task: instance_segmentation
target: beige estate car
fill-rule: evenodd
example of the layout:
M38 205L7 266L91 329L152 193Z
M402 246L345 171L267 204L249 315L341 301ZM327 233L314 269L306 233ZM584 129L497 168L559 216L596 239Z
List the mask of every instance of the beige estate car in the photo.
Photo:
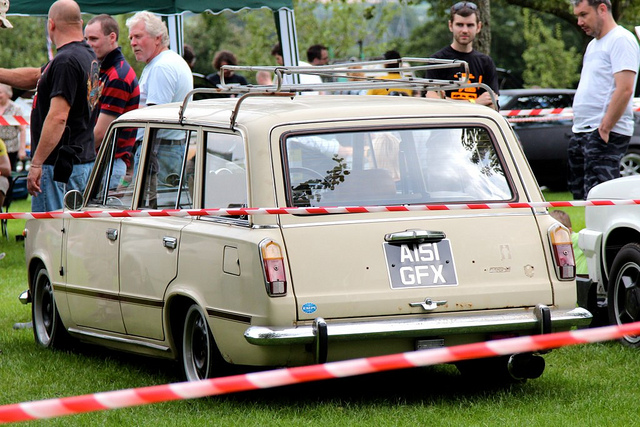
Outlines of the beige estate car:
M100 211L258 207L310 207L306 214L202 216L166 216L31 220L26 225L26 254L30 290L21 299L32 304L35 341L44 347L59 347L74 339L123 350L182 361L187 380L197 380L220 374L227 364L258 366L293 366L469 343L498 338L566 330L590 322L590 312L576 307L573 252L568 232L543 209L519 208L400 211L396 206L543 201L543 197L510 126L495 110L467 103L398 96L301 96L298 92L380 87L439 88L463 84L410 78L391 81L369 80L301 86L286 81L310 69L253 67L244 71L267 68L278 75L274 87L226 87L223 91L243 96L150 107L127 113L115 121L105 139L85 193L74 197L76 211ZM540 376L545 362L537 355L524 354L486 363L501 363L516 379ZM113 169L116 141L136 138L135 159L123 175ZM390 206L386 212L321 214L312 207ZM346 67L312 67L322 75L346 76ZM411 59L416 70L451 62ZM407 65L402 72L416 71Z

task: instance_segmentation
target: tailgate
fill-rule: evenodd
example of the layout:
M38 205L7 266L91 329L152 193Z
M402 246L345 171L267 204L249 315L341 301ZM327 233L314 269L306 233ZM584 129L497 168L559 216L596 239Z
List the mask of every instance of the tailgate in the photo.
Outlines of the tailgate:
M483 214L463 214L452 212L427 212L424 217L405 220L376 220L375 214L365 217L358 215L360 220L282 227L291 275L291 288L296 295L299 320L312 319L319 316L327 319L458 311L534 306L539 303L552 305L552 289L544 251L537 222L529 209L511 209L502 211L487 211ZM385 242L385 235L407 230L443 231L447 238L437 243L410 243L392 244ZM425 310L423 303L428 299L438 303L438 308Z

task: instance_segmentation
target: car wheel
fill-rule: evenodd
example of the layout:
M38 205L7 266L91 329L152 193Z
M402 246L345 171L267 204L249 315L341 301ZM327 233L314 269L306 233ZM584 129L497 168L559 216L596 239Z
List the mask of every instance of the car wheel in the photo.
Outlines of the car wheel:
M202 310L197 304L193 304L187 311L184 323L182 345L182 359L185 378L189 381L196 381L218 376L221 371L222 367L225 363L222 358L218 350L212 335L205 316Z
M636 175L640 174L640 150L631 148L622 158L620 164L620 174L622 177Z
M631 243L624 246L618 253L615 258L609 275L608 296L608 303L609 317L611 324L615 324L620 325L635 322L640 320L640 245L636 243ZM633 347L640 347L640 336L625 336L620 340L624 344Z
M56 348L60 349L68 347L71 339L60 318L55 301L53 289L47 270L44 266L40 266L36 272L33 285L32 318L34 337L37 344L46 348Z

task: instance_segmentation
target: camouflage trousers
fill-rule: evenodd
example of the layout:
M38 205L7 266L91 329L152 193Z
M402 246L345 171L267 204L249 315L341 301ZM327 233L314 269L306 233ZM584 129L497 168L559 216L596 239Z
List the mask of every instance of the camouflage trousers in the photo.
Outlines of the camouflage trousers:
M600 183L620 177L620 163L622 156L626 153L631 137L612 132L610 134L608 143L604 143L597 129L593 132L581 133L574 133L569 142L568 153L569 170L568 187L576 200L586 199L591 188Z

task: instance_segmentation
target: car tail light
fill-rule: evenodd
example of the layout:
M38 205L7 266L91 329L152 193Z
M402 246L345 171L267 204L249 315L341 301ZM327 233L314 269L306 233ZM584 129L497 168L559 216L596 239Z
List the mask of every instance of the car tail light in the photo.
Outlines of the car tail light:
M286 275L284 265L281 247L276 243L270 240L266 240L260 243L261 258L264 269L266 290L269 296L282 296L286 295L287 289Z
M560 280L573 280L575 277L575 261L570 231L565 227L560 224L555 224L549 228L549 236L552 248L556 273Z

